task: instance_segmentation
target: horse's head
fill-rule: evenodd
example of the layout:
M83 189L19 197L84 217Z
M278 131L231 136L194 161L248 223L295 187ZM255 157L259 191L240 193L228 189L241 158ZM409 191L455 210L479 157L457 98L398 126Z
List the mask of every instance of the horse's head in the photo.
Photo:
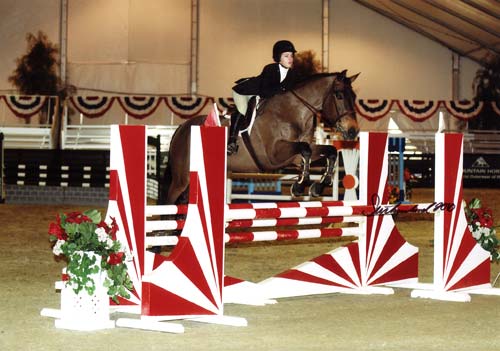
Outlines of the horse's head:
M322 120L328 127L333 127L339 132L340 132L345 140L354 140L357 136L359 132L359 128L356 117L355 106L355 102L356 96L352 88L351 83L358 77L359 73L353 76L349 77L346 76L347 69L341 72L333 75L334 79L323 100L322 113Z

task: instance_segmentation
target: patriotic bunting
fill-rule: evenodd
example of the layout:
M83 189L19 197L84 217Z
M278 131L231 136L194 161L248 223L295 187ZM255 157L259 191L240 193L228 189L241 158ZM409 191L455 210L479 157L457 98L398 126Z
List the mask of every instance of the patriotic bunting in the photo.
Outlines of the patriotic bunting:
M471 101L465 100L459 101L442 101L442 104L446 107L447 111L455 117L461 119L470 119L476 117L480 113L484 106L484 102Z
M119 103L123 109L127 114L131 116L139 119L143 119L151 115L157 108L161 100L161 97L155 97L151 96L147 97L143 96L121 96L117 98Z
M201 113L201 112L208 103L213 101L213 98L209 97L181 96L169 96L165 97L165 101L170 110L181 118L186 119L192 117Z
M71 96L70 100L74 108L82 114L87 117L92 118L99 117L105 114L111 107L114 101L115 97L103 96Z
M12 95L10 96L3 96L4 99L8 107L16 116L24 118L28 118L34 115L40 111L44 105L48 98L47 96L22 96ZM0 95L0 99L2 98Z
M421 122L433 116L437 110L439 106L439 102L430 101L412 100L414 101L406 100L402 100L404 101L397 100L397 104L402 113L404 114L414 121Z
M370 99L368 100L358 99L355 104L356 112L370 121L374 121L384 117L389 113L391 108L393 104L393 101L387 100L376 100Z
M227 110L234 104L233 97L212 97L191 95L177 96L73 96L69 98L70 104L80 113L89 118L102 117L112 106L116 99L123 111L134 118L144 119L153 114L164 100L167 109L183 119L187 119L204 113L208 113L207 104L215 102L220 113ZM397 109L403 114L416 122L422 122L434 116L440 107L445 109L456 118L464 120L469 120L478 116L486 104L491 104L491 110L500 117L500 102L495 101L489 102L461 100L457 101L436 100L435 101L374 99L358 99L355 104L355 108L358 115L370 121L375 121L385 117L392 110ZM0 96L0 100L5 100L9 109L18 117L29 118L40 111L49 97L45 96L22 96L10 95L8 96Z

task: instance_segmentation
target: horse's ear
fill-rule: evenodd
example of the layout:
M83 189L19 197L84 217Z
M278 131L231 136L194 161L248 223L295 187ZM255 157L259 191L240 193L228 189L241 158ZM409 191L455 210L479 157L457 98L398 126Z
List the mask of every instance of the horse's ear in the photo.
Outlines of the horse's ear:
M345 78L346 76L347 69L344 69L344 70L340 72L339 76L342 78Z
M347 78L349 79L351 83L355 81L360 74L361 73L358 73L350 77Z

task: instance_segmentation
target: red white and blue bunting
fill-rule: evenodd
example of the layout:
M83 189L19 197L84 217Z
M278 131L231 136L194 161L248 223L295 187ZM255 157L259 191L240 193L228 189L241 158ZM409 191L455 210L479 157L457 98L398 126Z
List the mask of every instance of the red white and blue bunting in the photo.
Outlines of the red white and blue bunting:
M358 99L355 103L356 112L360 115L367 119L371 121L375 121L382 118L387 115L390 111L394 101L388 100L378 100L370 99L366 100L362 99Z
M24 118L28 118L38 113L43 107L49 96L27 96L11 95L9 96L0 96L0 101L2 97L5 100L6 104L11 111L18 117Z
M402 113L414 121L421 122L433 116L437 110L439 106L439 101L436 102L432 101L412 100L414 101L406 100L402 100L404 101L397 100L397 104Z
M442 101L443 105L446 107L447 111L455 117L461 119L470 119L476 117L480 113L484 106L484 102L471 101L465 100L459 101Z
M139 119L143 119L151 115L156 110L160 103L162 98L158 97L148 96L149 97L141 96L121 96L117 98L119 103L123 109L127 114L131 116Z
M189 96L169 96L165 97L165 101L168 107L173 113L182 118L185 119L195 116L201 113L202 111L209 102L213 102L213 97Z
M175 96L71 96L68 103L80 113L89 118L94 118L104 116L117 100L123 111L133 118L144 119L151 115L163 105L171 112L183 119L187 119L200 114L207 113L206 106L215 101L220 112L228 109L235 103L231 97L213 97L190 95L179 95ZM359 116L373 122L385 117L392 110L397 110L415 122L422 122L432 117L441 108L456 118L464 120L468 120L477 117L487 104L491 104L491 110L500 117L500 102L450 101L437 100L433 101L390 100L366 99L358 99L355 104L356 111ZM0 100L4 100L9 110L19 117L28 118L38 113L51 97L47 96L38 96L0 95Z
M74 108L80 113L87 117L92 118L99 117L105 114L111 107L114 101L115 97L109 96L71 96L70 100Z

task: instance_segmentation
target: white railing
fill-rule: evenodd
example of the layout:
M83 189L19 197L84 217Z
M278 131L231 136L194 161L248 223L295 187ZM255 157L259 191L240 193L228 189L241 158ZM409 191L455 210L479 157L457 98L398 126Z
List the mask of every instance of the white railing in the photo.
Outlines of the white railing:
M464 154L470 154L480 153L483 154L500 154L500 130L486 130L470 130L463 133L464 137ZM424 153L434 154L434 140L435 132L431 131L396 133L389 131L391 137L404 137L406 140L406 148L405 153ZM460 132L458 131L449 131L452 132Z
M18 149L22 148L39 149L52 149L51 132L51 125L37 125L36 127L30 126L11 126L0 126L0 132L4 134L4 149Z

